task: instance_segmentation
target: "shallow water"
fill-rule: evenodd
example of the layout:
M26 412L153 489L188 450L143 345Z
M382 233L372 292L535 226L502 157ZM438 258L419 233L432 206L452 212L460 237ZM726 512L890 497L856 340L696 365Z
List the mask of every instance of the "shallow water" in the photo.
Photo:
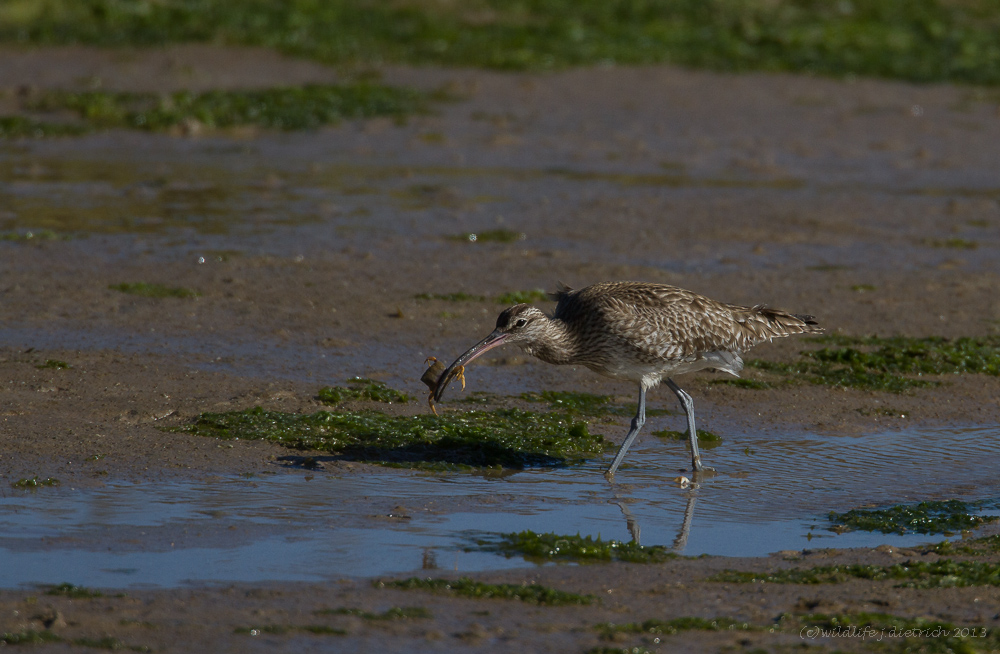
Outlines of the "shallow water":
M429 475L397 472L340 476L298 470L250 478L213 478L198 482L148 485L111 483L102 489L43 488L33 492L6 490L0 501L0 587L66 582L95 587L172 587L196 582L319 581L343 577L415 573L432 569L462 572L532 566L521 558L466 550L478 535L526 530L589 535L626 541L636 535L643 545L666 545L685 555L755 556L790 549L916 544L943 540L943 536L829 532L828 512L859 507L955 498L975 500L1000 498L1000 427L925 429L854 436L779 433L726 436L723 444L702 454L719 472L696 488L683 489L671 481L687 460L684 444L647 436L632 451L613 486L603 479L604 459L562 469L533 469L496 479L466 474Z

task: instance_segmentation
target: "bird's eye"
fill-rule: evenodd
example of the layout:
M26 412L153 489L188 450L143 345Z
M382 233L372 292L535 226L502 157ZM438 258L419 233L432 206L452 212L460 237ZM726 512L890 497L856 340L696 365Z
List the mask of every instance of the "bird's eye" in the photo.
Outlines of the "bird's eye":
M523 319L518 319L515 323L515 327L522 327L526 325L527 321L528 320L521 318Z

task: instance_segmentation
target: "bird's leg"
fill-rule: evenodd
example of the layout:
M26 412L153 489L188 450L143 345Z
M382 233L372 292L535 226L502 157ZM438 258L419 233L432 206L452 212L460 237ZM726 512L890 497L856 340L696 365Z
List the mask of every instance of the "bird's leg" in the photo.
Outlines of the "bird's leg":
M628 449L637 436L639 431L645 422L645 400L646 388L640 383L640 389L638 407L637 413L631 422L631 426L611 465L604 475L611 481L612 480Z
M692 454L692 464L694 472L700 472L706 469L701 462L698 446L697 432L695 422L693 401L690 395L683 391L672 379L667 378L666 382L669 387L675 394L679 400L685 412L687 418L689 438Z

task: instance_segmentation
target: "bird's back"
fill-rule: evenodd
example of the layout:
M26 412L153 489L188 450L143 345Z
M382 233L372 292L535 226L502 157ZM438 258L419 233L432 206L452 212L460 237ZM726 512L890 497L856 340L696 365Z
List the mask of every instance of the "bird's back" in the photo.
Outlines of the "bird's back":
M726 304L674 286L639 282L610 282L597 284L578 290L562 287L554 296L558 303L553 319L563 322L576 344L577 362L602 373L617 377L635 378L657 369L667 375L707 368L716 368L737 374L742 366L739 356L755 344L791 334L821 331L811 316L798 316L760 306L744 307Z

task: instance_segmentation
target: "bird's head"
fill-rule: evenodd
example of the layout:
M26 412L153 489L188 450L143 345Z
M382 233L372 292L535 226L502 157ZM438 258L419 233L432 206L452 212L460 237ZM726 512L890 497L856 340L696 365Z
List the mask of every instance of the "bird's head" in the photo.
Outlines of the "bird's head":
M507 343L528 347L543 334L548 318L541 310L526 304L517 304L504 310L498 317L495 329L485 338L464 353L444 371L438 381L434 397L435 401L439 401L446 387L459 369L493 348Z

